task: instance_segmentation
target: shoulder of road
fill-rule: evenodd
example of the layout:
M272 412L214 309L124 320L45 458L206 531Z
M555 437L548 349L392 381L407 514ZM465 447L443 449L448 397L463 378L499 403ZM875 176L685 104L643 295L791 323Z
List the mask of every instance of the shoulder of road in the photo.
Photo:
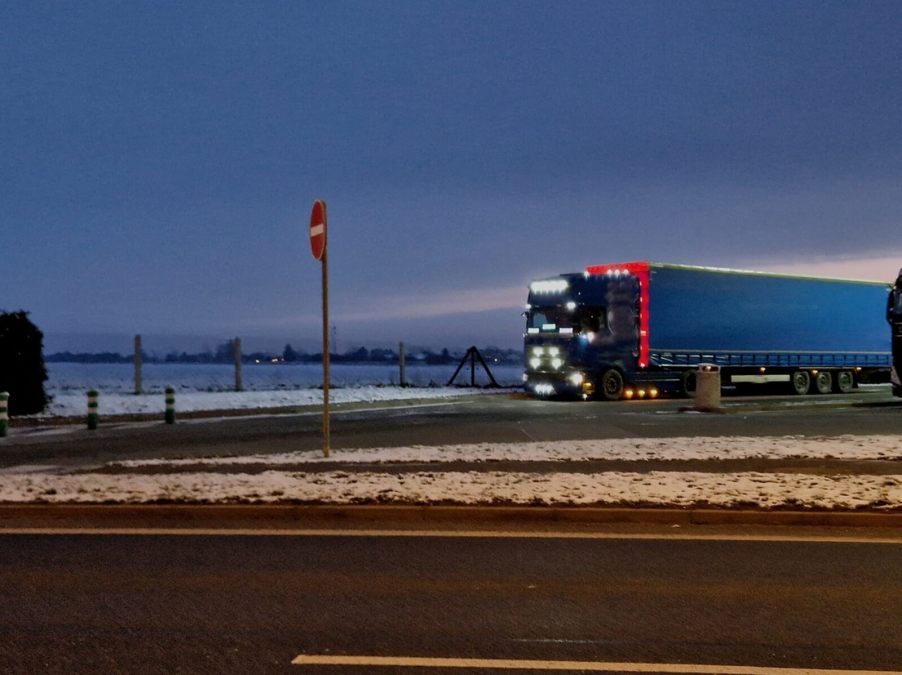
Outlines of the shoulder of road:
M785 410L788 406L797 409L814 408L820 410L835 408L869 408L902 407L902 399L888 397L886 392L870 391L861 399L786 396L780 397L750 397L724 398L720 407L702 411L695 408L684 399L659 399L651 401L602 402L606 406L623 405L640 406L647 403L663 404L675 412L690 414L741 414ZM368 401L332 402L329 408L334 413L345 413L462 404L483 401L487 398L529 402L539 404L547 402L520 391L494 391L437 398L417 396L412 390L410 398ZM260 407L180 410L176 414L180 420L209 420L276 415L317 415L322 413L322 404ZM64 426L84 426L87 413L79 416L44 414L12 417L9 421L10 428L27 429L37 427ZM139 422L158 422L163 419L163 410L158 413L101 413L102 423L115 425Z
M0 533L15 531L102 531L120 532L124 529L181 532L305 533L398 532L463 532L558 533L564 536L641 535L694 537L735 535L774 538L779 536L853 538L863 535L902 543L902 512L798 511L734 509L499 506L389 505L214 505L146 504L138 505L18 504L0 506Z
M283 438L295 437L296 432L275 431L276 447L265 461L257 459L263 436L270 433L270 421L261 420L262 430L238 439L232 427L208 439L187 433L192 427L208 429L216 425L184 425L179 432L149 435L147 429L165 430L160 422L120 420L109 424L114 433L86 432L57 434L52 428L42 446L36 445L42 435L36 428L22 429L13 437L4 439L0 474L7 474L9 483L31 480L35 485L0 509L0 529L27 517L72 519L73 514L105 514L98 498L96 506L77 506L71 503L52 506L41 501L78 502L87 488L74 483L87 479L103 486L118 482L122 473L149 484L156 476L177 485L191 479L187 474L202 472L216 482L228 475L248 477L253 486L245 496L230 494L214 499L203 489L182 500L181 518L218 518L225 513L266 514L260 518L281 520L301 514L308 519L368 520L367 513L379 513L404 522L439 522L447 518L463 518L468 522L489 523L501 517L532 524L580 523L579 527L616 523L637 523L683 527L719 525L808 526L891 528L902 531L902 508L899 501L900 472L897 454L849 459L827 455L774 457L743 456L694 459L649 455L649 459L613 458L575 461L538 459L497 458L453 459L443 456L431 460L339 461L280 455L276 450L286 450ZM486 474L524 474L518 481L541 483L547 474L564 471L580 489L589 484L597 500L583 499L584 506L553 506L565 500L547 498L531 502L527 496L482 495L470 503L490 506L442 506L449 503L468 501L446 496L395 496L396 504L384 507L359 504L380 504L392 500L381 493L392 493L379 483L366 494L354 492L343 504L316 506L325 502L340 501L321 491L312 491L306 500L289 500L280 486L276 506L260 506L259 483L266 479L265 472L283 473L297 483L301 478L315 485L331 479L353 485L367 472L394 478L402 484L419 475L442 476L456 490L463 474L484 482ZM616 498L607 487L599 488L596 478L622 473L645 475L634 479L651 486L646 477L652 472L668 477L683 474L704 474L693 500L660 499L656 502L638 493ZM779 474L783 494L781 503L741 495L721 507L706 488L713 473L725 476L717 489L727 490L738 475L753 475L749 489L760 492L762 481ZM155 509L168 487L144 498L145 508L130 505L142 501L134 494L122 494L114 500L120 502L104 519L137 513L131 509L150 508L145 517L159 518L168 511ZM836 499L836 507L797 499L800 489L828 490L839 495L860 496L861 476L869 481L874 493L865 500ZM349 404L343 409L370 411L382 408L408 408L418 403L411 400ZM626 420L638 418L627 412L613 426L630 439L647 427L629 427ZM483 408L484 395L444 401L422 400L420 404L432 406L476 401ZM223 504L243 500L240 512L212 510L219 507L202 505L207 501ZM161 446L169 459L162 463L109 461L140 457L162 457ZM277 410L276 415L319 414L319 408ZM519 397L496 397L498 410L510 409ZM771 406L769 401L741 403L744 413L756 405ZM59 494L56 480L67 485L72 498ZM369 438L372 417L359 417ZM650 419L657 407L638 406L649 414L642 419ZM147 447L129 444L148 435ZM668 402L669 412L678 413L679 402ZM231 411L260 416L268 411ZM596 416L580 413L592 426ZM748 416L760 427L762 416ZM203 459L220 455L215 464ZM677 508L657 508L672 504L683 504ZM197 415L214 417L212 410ZM677 414L657 418L677 419ZM812 404L822 411L826 404ZM390 511L366 511L385 507ZM621 409L634 409L625 403ZM597 442L610 443L608 437ZM509 506L518 503L531 506Z

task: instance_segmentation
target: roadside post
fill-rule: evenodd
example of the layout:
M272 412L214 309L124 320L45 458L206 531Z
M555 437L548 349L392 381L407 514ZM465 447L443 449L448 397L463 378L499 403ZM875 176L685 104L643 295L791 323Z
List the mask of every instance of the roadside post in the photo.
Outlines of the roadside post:
M719 366L711 364L699 364L696 376L696 387L694 408L699 411L704 412L716 412L720 410L721 396L721 375Z
M98 392L92 389L87 392L87 406L88 410L87 421L87 428L90 430L95 430L98 428L99 416Z
M165 412L164 419L166 424L175 424L175 390L172 386L165 388Z
M134 391L135 395L139 395L143 393L142 369L142 339L140 334L134 336L134 353L133 357L134 373Z
M235 373L235 392L241 392L243 387L242 382L241 343L241 339L236 336L232 342L232 348Z
M5 437L8 431L8 406L9 392L0 392L0 438Z
M329 398L329 337L328 306L328 285L326 207L325 201L317 199L313 204L309 225L309 236L311 251L313 258L321 263L322 279L322 336L323 348L322 352L323 368L323 403L322 418L323 452L324 457L329 457L330 451Z

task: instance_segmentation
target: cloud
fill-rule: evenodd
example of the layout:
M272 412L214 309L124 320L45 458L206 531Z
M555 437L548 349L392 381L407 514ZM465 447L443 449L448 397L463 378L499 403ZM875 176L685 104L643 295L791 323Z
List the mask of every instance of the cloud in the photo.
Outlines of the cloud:
M386 296L375 295L362 300L355 300L349 303L342 303L336 307L335 316L336 320L352 322L360 322L390 319L431 318L460 314L478 313L495 310L513 310L521 306L525 301L527 291L524 286L478 289L458 289L422 294L415 293Z
M902 251L895 254L861 255L820 256L808 259L798 259L790 261L750 261L749 267L758 270L815 276L880 281L890 283L895 280L902 266Z

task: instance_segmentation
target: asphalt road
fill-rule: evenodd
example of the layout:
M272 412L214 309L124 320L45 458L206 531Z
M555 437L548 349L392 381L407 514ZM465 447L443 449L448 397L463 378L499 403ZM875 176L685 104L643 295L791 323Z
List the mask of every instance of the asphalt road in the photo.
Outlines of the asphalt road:
M0 673L276 673L317 674L497 672L498 659L516 659L535 667L562 662L706 665L759 668L761 673L787 668L902 671L902 545L848 541L676 540L665 535L649 539L483 537L459 532L449 537L410 533L405 536L297 536L0 534ZM399 661L377 668L373 657L478 659L465 668L402 668ZM356 665L290 665L300 654L330 660L350 655L361 658ZM559 667L556 672L581 672L575 667Z
M724 398L723 414L703 414L687 411L689 400L671 400L608 402L569 402L534 400L518 395L495 395L426 403L408 402L336 409L331 422L331 443L333 448L360 448L459 443L544 441L633 437L882 434L902 434L902 400L891 397L887 387L842 396L806 397L769 396ZM96 431L76 428L60 433L59 429L16 428L10 437L0 440L0 467L43 462L61 465L96 465L113 460L138 457L182 457L317 450L322 447L320 412L308 410L293 414L234 417L215 420L182 420L172 427L159 422L125 423L108 420Z
M352 536L346 532L281 536L220 533L142 534L0 533L0 673L304 673L491 672L504 658L524 672L541 667L572 673L611 663L721 665L724 672L769 673L788 668L902 670L902 547L898 538L877 544L869 531L857 539L812 541L809 530L797 541L749 540L674 539L664 527L651 539L542 537L502 536L469 536L459 522L454 536ZM337 411L332 423L334 447L369 447L444 443L666 436L902 433L902 407L880 390L841 397L728 399L723 414L698 414L680 410L689 402L560 403L504 395L418 406L414 404ZM129 457L241 454L320 448L320 417L314 410L297 414L180 422L172 428L159 423L107 423L98 430L19 428L0 444L0 467L41 463L86 466ZM422 661L420 669L405 669L399 656L453 661ZM320 662L290 664L303 654Z

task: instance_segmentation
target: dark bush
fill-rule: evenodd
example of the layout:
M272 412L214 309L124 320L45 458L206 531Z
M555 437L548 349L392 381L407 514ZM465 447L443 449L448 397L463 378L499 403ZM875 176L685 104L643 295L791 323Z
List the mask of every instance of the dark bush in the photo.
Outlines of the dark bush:
M42 412L47 406L48 398L44 390L44 383L47 379L42 349L43 334L28 318L27 312L0 313L0 390L9 392L9 415L24 415Z

